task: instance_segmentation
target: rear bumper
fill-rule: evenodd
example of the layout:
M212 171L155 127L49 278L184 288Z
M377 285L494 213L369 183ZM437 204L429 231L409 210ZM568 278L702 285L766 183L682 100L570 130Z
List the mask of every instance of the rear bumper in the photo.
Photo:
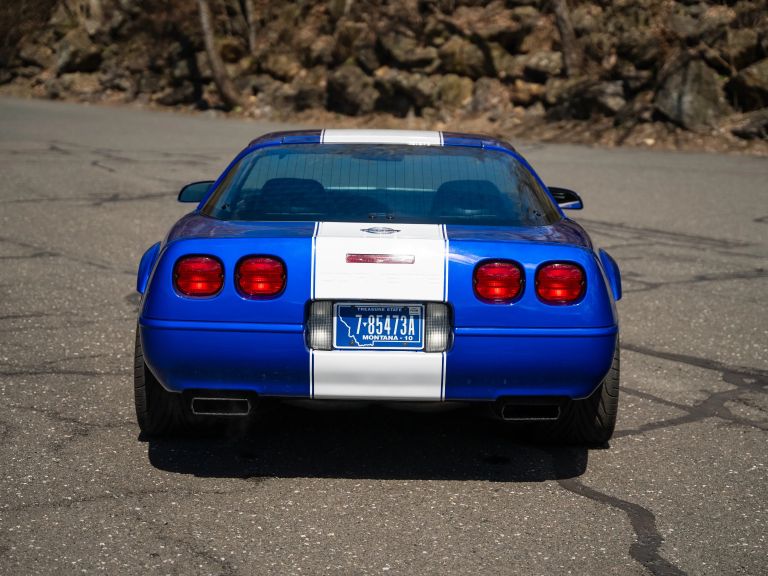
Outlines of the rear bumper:
M165 388L172 391L197 390L246 390L260 395L289 397L408 400L456 400L493 401L501 397L530 396L586 397L597 387L610 368L616 343L618 327L579 329L507 329L457 328L452 348L444 354L398 351L347 351L313 352L306 348L303 325L172 321L142 318L138 324L146 363Z

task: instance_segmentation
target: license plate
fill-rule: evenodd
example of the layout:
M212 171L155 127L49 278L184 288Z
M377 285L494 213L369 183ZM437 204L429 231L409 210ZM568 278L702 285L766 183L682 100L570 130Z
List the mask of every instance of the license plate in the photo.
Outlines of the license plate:
M334 348L339 349L380 349L419 350L423 349L424 306L417 304L377 304L337 303L334 306Z

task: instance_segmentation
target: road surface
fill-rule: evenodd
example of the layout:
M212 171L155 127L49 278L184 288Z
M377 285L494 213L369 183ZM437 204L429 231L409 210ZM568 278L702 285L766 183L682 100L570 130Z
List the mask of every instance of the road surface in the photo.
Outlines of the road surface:
M592 450L531 444L519 436L498 434L483 421L463 411L427 412L377 407L325 412L289 405L250 432L217 439L148 441L140 437L133 410L131 374L136 307L135 272L140 256L189 208L174 201L182 183L215 177L252 137L281 126L137 110L1 99L0 116L0 573L5 574L599 574L765 574L768 545L768 339L767 335L768 161L756 158L521 143L521 149L549 184L572 187L582 193L587 209L575 215L622 266L626 294L619 306L622 325L622 393L618 430L608 449Z

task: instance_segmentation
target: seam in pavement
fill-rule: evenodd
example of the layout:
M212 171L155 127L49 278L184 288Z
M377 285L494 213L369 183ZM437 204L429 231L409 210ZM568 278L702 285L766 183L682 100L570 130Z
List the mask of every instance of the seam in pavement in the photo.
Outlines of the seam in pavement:
M627 437L635 434L697 422L709 418L718 418L736 424L768 432L768 426L763 422L747 418L734 413L726 404L730 402L743 402L741 396L745 393L765 393L768 388L768 371L754 368L731 366L718 361L670 352L658 351L642 346L622 342L622 348L628 351L659 359L713 371L720 373L723 381L735 388L710 393L702 400L690 405L669 401L651 394L630 388L623 388L628 394L671 406L686 413L681 416L643 424L635 428L618 431L613 438Z
M627 501L604 493L587 486L578 480L573 478L558 480L558 484L566 490L575 494L622 511L626 514L631 524L636 540L630 547L629 552L630 556L655 576L686 576L686 573L661 556L659 551L663 543L664 539L657 529L655 515L649 510L639 504Z

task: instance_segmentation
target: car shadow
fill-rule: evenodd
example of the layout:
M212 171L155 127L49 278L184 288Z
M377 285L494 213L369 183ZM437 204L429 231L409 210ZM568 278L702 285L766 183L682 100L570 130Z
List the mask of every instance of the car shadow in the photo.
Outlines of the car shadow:
M164 471L206 477L261 478L275 477L290 478L297 477L371 479L483 480L494 482L534 482L572 478L583 474L587 468L588 450L584 447L550 445L539 442L525 428L505 426L488 418L487 411L472 407L438 411L376 405L320 409L284 403L276 403L267 409L251 424L232 428L218 437L173 439L148 439L148 457L153 466Z

